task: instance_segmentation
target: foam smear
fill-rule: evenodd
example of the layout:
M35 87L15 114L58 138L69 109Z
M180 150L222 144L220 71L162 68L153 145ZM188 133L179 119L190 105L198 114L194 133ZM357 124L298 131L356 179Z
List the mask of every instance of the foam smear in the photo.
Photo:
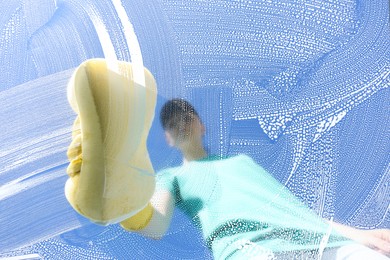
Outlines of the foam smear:
M6 91L0 92L0 100L3 108L0 114L0 122L12 122L3 126L0 141L3 145L0 152L0 169L1 183L0 190L0 215L3 223L8 223L0 228L0 246L2 250L12 249L31 244L81 226L80 220L67 203L63 193L63 186L67 177L65 172L67 164L66 148L71 138L71 122L74 115L69 106L66 99L66 85L73 70L69 70L29 82Z

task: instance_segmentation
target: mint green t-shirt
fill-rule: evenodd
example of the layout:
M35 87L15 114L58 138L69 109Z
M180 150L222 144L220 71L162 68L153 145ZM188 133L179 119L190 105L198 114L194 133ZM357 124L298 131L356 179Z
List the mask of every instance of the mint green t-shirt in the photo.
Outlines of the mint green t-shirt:
M331 231L329 225L311 211L288 190L249 157L245 155L240 155L224 159L209 159L191 162L183 166L166 169L157 174L157 188L169 190L174 197L177 206L185 212L201 229L206 243L212 250L215 258L219 259L234 255L244 244L255 243L261 248L274 252L304 250L317 250L320 246L321 240L328 247L340 246L350 242L349 240Z

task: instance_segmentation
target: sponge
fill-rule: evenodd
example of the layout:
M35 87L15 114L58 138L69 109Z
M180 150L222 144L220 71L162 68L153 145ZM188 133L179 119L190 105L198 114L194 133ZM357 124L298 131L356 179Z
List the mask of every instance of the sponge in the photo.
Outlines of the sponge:
M82 215L99 224L106 225L120 222L133 216L147 207L155 189L155 173L148 154L146 143L148 135L154 116L157 94L156 84L152 75L147 69L143 70L145 84L139 84L133 80L134 64L117 60L113 70L105 59L92 59L84 62L76 69L68 84L68 101L77 115L72 132L72 141L67 153L70 163L67 170L69 177L65 185L65 195L71 206Z

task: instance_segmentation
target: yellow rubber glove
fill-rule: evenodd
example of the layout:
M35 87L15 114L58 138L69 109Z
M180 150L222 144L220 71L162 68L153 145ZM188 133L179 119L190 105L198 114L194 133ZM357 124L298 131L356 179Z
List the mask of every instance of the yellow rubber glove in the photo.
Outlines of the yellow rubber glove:
M85 62L76 69L68 85L68 99L73 109L78 115L73 126L72 137L73 139L67 154L70 161L67 171L69 178L65 186L65 196L74 209L94 222L105 225L123 221L141 213L147 206L154 192L155 184L154 171L150 161L146 145L147 138L154 115L157 93L154 78L148 70L144 69L145 87L133 81L133 65L126 62L117 62L117 66L114 70L108 67L105 59L93 59Z
M134 231L142 229L146 227L150 221L153 215L154 210L153 206L149 203L145 208L135 215L130 218L123 221L120 224L125 230L130 231Z

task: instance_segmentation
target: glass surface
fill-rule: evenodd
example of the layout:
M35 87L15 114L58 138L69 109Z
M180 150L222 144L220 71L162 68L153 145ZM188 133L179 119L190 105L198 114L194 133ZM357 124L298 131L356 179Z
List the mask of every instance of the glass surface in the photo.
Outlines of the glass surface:
M77 214L68 204L63 193L67 165L66 150L71 140L71 126L75 116L66 99L66 85L75 67L86 59L101 57L142 63L156 78L158 89L156 115L148 141L148 149L156 171L182 163L180 154L166 145L157 114L164 101L174 97L185 97L196 107L207 128L205 143L210 155L230 156L242 153L250 156L310 207L321 216L363 228L389 228L390 168L390 41L388 0L335 0L227 1L217 0L199 1L145 0L141 1L65 0L14 0L0 2L0 133L0 257L25 255L25 259L193 259L211 259L211 254L202 239L200 232L181 211L176 211L168 234L158 242L124 231L117 225L103 227L95 225Z

